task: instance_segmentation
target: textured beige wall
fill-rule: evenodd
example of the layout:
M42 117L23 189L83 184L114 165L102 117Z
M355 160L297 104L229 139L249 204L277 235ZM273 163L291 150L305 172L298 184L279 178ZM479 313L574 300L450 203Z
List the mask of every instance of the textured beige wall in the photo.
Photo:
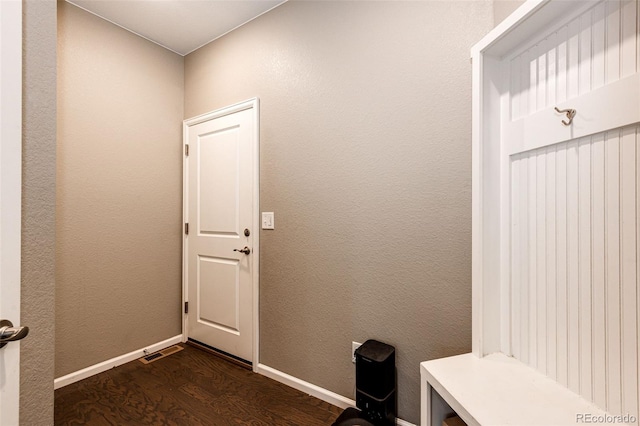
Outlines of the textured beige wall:
M354 392L354 367L350 360L351 342L375 338L396 345L399 393L399 417L419 423L419 361L470 351L471 345L471 70L468 49L492 28L492 2L307 2L289 2L185 58L185 117L190 117L258 95L261 101L261 211L275 211L276 230L261 232L260 362L351 398Z
M524 0L493 0L493 6L494 10L493 14L494 18L494 27L500 23L515 10L526 1Z
M21 319L22 324L30 327L30 335L21 342L20 421L22 425L36 426L53 424L54 333L55 254L56 92L56 0L30 0L23 2L23 164L22 182Z
M181 236L183 79L183 58L67 3L61 1L58 5L58 135L56 249L56 378L69 373L176 335L181 333Z

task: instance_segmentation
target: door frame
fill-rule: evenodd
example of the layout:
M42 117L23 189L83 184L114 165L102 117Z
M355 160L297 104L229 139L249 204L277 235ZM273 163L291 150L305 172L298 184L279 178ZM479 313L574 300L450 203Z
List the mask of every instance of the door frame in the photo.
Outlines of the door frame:
M189 168L185 148L188 143L187 134L189 127L214 119L246 110L252 110L252 118L254 126L253 143L253 186L254 190L252 206L252 226L255 230L252 251L254 264L252 282L253 304L252 308L253 314L252 347L253 357L252 363L254 372L256 372L259 364L259 268L260 252L259 248L260 222L260 205L259 201L260 185L260 143L259 98L256 97L188 119L183 121L183 223L188 222L188 180ZM184 312L184 306L188 299L188 275L187 258L188 254L187 235L182 231L183 238L182 277L182 314L183 318L182 325L183 343L188 340L188 316Z
M2 256L0 260L0 297L1 312L3 319L10 319L16 326L20 326L21 248L21 226L22 118L22 2L18 0L0 1L0 91L1 95L0 100L0 204L0 240ZM0 366L6 373L4 388L0 393L0 424L17 424L19 416L20 354L20 342L15 342L0 350Z

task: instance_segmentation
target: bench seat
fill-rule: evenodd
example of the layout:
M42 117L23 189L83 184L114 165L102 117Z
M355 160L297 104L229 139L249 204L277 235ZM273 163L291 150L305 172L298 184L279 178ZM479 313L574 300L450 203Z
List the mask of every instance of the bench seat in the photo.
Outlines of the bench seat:
M597 406L514 358L498 353L480 358L471 353L429 361L421 363L422 409L422 426L440 426L442 419L431 420L431 388L437 392L458 415L469 425L497 426L502 425L532 426L573 425L590 423L586 418L590 416L611 416Z

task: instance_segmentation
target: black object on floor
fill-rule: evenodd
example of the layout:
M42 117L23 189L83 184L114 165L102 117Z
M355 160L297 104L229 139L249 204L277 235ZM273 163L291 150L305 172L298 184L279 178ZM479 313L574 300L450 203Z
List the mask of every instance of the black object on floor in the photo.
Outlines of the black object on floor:
M364 418L364 414L356 408L347 408L335 421L332 426L376 426Z
M337 419L333 426L348 426L352 425L375 426L387 426L395 424L396 410L396 386L395 351L394 347L375 340L368 340L355 351L356 365L356 405L360 410L349 408Z

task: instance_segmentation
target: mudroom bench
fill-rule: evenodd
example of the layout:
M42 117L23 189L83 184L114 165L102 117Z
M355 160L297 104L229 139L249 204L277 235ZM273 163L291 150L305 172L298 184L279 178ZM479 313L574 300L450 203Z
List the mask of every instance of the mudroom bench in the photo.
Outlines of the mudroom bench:
M495 426L499 425L532 426L570 425L596 423L623 423L622 418L616 419L588 401L530 367L513 358L498 353L479 358L471 353L429 361L421 363L421 388L422 414L421 425L426 426L441 426L442 420L454 411L468 426Z

